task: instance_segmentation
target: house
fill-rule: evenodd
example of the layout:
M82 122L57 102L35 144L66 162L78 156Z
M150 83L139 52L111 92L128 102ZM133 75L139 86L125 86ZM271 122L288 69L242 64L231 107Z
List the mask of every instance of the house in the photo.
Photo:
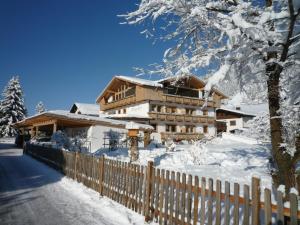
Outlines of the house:
M99 105L95 104L81 103L74 103L71 108L70 111L70 113L80 114L94 116L99 116L100 110Z
M237 130L241 130L245 128L247 128L247 121L251 120L257 115L241 111L241 107L236 107L236 109L232 109L226 108L222 107L224 108L218 108L216 111L216 115L218 127L218 132L230 132L234 133Z
M106 114L109 118L128 121L129 120L150 125L154 127L154 131L151 135L151 138L163 142L170 138L177 140L193 140L200 139L204 136L214 136L216 133L216 108L220 108L221 100L227 98L223 93L216 89L212 90L207 101L204 99L204 93L205 82L193 75L180 76L168 78L155 81L125 76L115 76L108 84L98 97L96 101L100 106L101 113Z
M129 122L106 118L73 113L61 110L55 110L51 111L47 111L27 118L14 124L20 130L22 135L29 135L33 138L42 138L45 140L49 141L52 134L59 130L63 131L69 137L79 136L84 141L84 145L90 152L94 152L99 149L104 148L110 148L112 142L118 145L120 140L125 139L128 132L126 125ZM134 124L138 127L140 135L144 137L144 140L148 139L147 137L153 129L150 125L142 124ZM149 143L143 143L146 145Z

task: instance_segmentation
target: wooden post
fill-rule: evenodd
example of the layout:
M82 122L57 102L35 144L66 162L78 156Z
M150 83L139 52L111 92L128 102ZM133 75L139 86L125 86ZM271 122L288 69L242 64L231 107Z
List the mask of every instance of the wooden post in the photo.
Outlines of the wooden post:
M128 134L128 135L130 139L130 160L131 162L134 161L138 160L139 155L138 152L138 129L129 129Z
M153 161L149 161L147 166L146 175L146 181L145 188L146 194L144 203L145 205L144 212L145 210L145 220L147 223L150 219L150 198L152 190L151 189L151 182L153 174Z
M258 178L253 177L252 180L252 198L251 200L252 204L251 203L252 211L252 225L259 225L260 223L260 179Z
M150 131L144 131L144 147L146 148L150 143L150 138L151 140L150 133L151 135Z
M40 127L36 126L35 136L38 136L39 132L39 128Z
M57 130L57 123L56 121L53 125L53 132L54 134Z
M75 156L74 169L74 180L77 180L77 164L78 156L78 152L75 152Z
M102 155L99 160L99 193L102 197L103 195L103 186L104 170L104 159L105 161L104 155Z

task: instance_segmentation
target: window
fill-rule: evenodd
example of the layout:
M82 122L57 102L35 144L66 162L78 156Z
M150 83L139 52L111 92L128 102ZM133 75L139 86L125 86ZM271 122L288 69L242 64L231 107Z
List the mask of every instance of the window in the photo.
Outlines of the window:
M208 110L203 110L203 115L206 116L208 115Z
M151 105L150 107L150 111L153 112L157 111L156 110L156 105Z
M236 122L237 121L234 120L230 121L230 126L236 126Z
M153 112L161 112L162 110L162 106L160 105L151 105L150 107L150 111Z
M208 126L203 126L203 133L206 133L204 134L208 133Z
M157 132L157 124L149 124L154 128L154 132Z
M195 126L189 125L187 126L186 127L186 132L189 133L194 133L195 129Z
M176 107L167 107L167 113L176 113L177 109L176 111Z
M176 132L176 125L166 125L166 132Z
M123 113L126 114L126 109L127 108L123 109Z
M194 115L195 110L193 109L186 109L186 114L189 115Z
M157 106L157 112L161 112L162 108L162 106L158 105Z

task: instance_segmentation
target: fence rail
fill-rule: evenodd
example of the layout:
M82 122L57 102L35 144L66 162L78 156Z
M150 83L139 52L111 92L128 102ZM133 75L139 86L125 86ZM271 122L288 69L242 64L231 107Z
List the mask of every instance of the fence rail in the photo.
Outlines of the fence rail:
M154 220L161 224L180 224L184 225L189 224L206 224L210 225L231 224L238 225L281 224L279 225L288 224L294 225L299 224L300 212L298 209L298 196L292 193L289 195L290 203L289 201L290 208L284 207L283 193L279 191L275 193L268 189L261 190L259 178L252 178L252 185L243 185L243 190L237 182L233 186L228 182L223 183L219 180L207 179L204 177L193 176L182 173L156 168L153 166L153 162L148 162L148 166L143 166L130 163L113 160L102 157L98 158L88 155L70 152L29 144L27 144L25 152L38 159L43 161L59 170L67 176L72 178L97 191L102 195L108 197L134 211L145 216L146 221ZM275 196L276 202L272 202L271 195ZM263 201L260 200L263 195ZM233 187L233 191L229 190Z

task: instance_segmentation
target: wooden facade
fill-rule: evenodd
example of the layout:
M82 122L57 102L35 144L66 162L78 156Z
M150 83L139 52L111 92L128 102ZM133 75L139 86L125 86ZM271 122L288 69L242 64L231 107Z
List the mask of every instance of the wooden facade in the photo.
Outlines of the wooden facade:
M214 125L216 120L215 115L208 115L208 109L215 111L221 104L221 100L227 97L215 88L210 95L207 101L204 98L202 92L204 91L205 83L199 79L193 76L187 76L179 79L180 82L173 81L172 79L159 80L154 86L152 81L146 82L135 82L135 80L125 79L122 77L115 77L97 99L97 103L100 104L100 110L105 113L112 114L118 113L122 110L126 112L126 108L131 106L145 103L149 103L150 108L156 104L163 106L165 110L152 111L154 110L149 109L148 114L149 119L146 122L152 125L158 122L163 122L167 123L171 122L176 123L180 123L185 125L196 124L201 125L207 129L207 125ZM194 133L178 134L174 132L169 132L172 134L161 134L162 139L166 139L166 137L173 136L179 137L179 139L191 139L197 136L204 136ZM201 109L204 115L195 115L195 109ZM126 120L126 115L124 115L124 120Z

